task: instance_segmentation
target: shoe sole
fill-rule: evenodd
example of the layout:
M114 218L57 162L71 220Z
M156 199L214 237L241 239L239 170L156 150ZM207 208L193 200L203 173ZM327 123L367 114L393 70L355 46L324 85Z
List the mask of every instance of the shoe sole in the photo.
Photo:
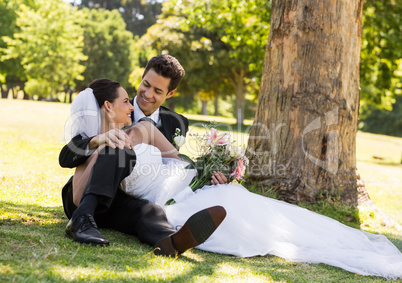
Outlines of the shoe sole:
M178 251L174 248L171 237L169 236L160 240L156 243L154 247L154 251L153 251L155 255L160 255L174 257L176 258L178 255Z
M168 237L162 239L155 245L156 249L153 252L158 255L176 256L178 253L182 253L187 250L195 247L201 244L207 240L219 226L226 216L226 212L224 208L220 206L215 206L203 210L191 216L179 231Z

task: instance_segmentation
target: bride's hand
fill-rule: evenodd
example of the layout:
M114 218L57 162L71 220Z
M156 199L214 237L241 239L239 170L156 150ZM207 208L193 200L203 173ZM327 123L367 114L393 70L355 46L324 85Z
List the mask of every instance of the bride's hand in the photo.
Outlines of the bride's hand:
M89 144L89 149L94 149L102 145L107 145L113 148L118 148L122 149L125 147L131 149L133 148L133 144L131 140L127 134L122 130L118 129L112 129L91 139L90 143Z
M214 175L212 175L211 184L213 185L222 184L226 184L228 181L227 177L221 172L219 171L213 171Z

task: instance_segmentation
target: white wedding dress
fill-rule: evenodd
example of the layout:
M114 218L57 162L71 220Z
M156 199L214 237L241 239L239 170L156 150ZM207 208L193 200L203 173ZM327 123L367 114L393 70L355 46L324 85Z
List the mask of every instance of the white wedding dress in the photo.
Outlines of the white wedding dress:
M169 221L173 227L180 227L193 214L205 208L216 205L221 205L226 209L227 215L223 222L207 241L196 248L202 250L244 257L271 255L275 255L291 261L315 263L323 263L341 268L357 274L381 276L389 279L402 278L402 254L385 236L372 234L346 226L335 220L300 207L252 193L239 184L230 184L204 187L194 193L189 191L188 186L196 171L184 169L186 163L173 159L162 159L160 151L152 146L141 144L134 147L137 157L137 162L132 173L122 183L123 190L132 195L146 199L163 207ZM176 204L165 206L165 202L174 196Z

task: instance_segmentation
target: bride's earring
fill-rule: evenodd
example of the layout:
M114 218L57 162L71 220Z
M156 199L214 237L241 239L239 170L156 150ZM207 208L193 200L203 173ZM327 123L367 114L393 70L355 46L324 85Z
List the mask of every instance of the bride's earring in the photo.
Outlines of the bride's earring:
M111 108L108 112L108 114L111 119L115 118L116 115L115 110L114 112Z

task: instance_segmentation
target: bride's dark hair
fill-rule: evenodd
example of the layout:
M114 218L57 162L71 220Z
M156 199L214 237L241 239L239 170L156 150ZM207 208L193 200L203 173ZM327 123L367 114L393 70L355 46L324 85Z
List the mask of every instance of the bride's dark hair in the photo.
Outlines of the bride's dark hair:
M121 86L119 82L104 78L98 78L100 79L95 79L95 80L88 84L88 88L92 89L95 97L100 108L101 108L105 101L108 101L113 102L118 96L117 88L121 87Z

